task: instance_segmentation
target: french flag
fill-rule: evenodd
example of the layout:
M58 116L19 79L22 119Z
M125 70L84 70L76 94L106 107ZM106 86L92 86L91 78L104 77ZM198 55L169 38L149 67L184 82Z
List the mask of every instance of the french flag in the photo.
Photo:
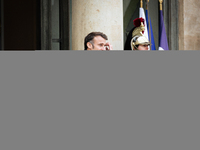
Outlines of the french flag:
M147 30L148 30L148 33L150 32L150 35L148 34L149 35L149 39L151 39L151 50L156 50L156 46L155 46L155 40L154 40L153 29L152 29L151 19L150 16L148 15L148 10L146 10ZM148 16L149 16L149 19L148 19ZM150 25L149 25L149 22L150 22ZM150 38L150 36L152 37ZM150 21L149 21L150 20ZM150 40L149 41L150 41Z
M160 11L160 16L159 31L159 50L169 50L167 37L164 23L163 15L163 11L161 9Z
M139 18L143 18L144 20L145 25L143 26L145 26L144 37L145 35L148 40L149 40L148 32L147 29L147 25L145 13L143 8L140 8L139 11Z

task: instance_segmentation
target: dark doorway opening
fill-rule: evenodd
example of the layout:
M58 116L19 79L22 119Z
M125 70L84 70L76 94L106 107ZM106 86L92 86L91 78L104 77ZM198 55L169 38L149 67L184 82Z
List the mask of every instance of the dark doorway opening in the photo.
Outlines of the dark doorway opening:
M35 50L40 49L40 0L11 0L7 1L4 1L4 50Z
M3 30L4 32L3 27L3 0L0 0L0 50L4 49L3 48L3 42L4 44L3 39Z

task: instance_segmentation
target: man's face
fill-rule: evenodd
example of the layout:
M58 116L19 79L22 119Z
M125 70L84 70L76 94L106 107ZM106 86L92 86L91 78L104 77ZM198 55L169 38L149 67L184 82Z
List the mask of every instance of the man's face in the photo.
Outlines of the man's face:
M87 45L88 46L88 50L106 50L105 45L106 47L106 41L103 37L99 36L96 36L96 38L95 36L91 44L89 41ZM93 46L92 44L93 42Z
M138 48L138 50L148 50L148 45L139 45Z

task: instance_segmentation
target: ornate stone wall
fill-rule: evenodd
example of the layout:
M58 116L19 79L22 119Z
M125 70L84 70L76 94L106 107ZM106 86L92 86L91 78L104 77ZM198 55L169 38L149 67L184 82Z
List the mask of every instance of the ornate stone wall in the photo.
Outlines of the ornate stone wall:
M99 31L103 32L108 35L109 41L112 43L114 50L122 50L124 42L123 39L124 38L123 33L123 0L101 0L103 1L95 0L73 0L72 3L72 50L84 50L84 37L90 32L95 31ZM169 10L174 10L173 5L169 5L166 10L165 16L169 15L167 20L171 23L167 27L168 34L169 38L169 42L171 43L171 49L176 50L174 49L185 50L198 50L200 46L200 19L199 15L200 1L198 0L179 0L177 8L179 13L177 17L174 15L178 13L173 13ZM177 18L178 21L174 21L173 18ZM177 34L173 33L177 30ZM176 29L175 24L177 27Z
M198 0L179 0L179 49L182 50L200 50L200 19L199 15L200 1Z
M123 0L73 0L72 3L72 49L75 50L83 50L84 48L84 39L87 34L93 31L99 31L104 33L108 36L109 42L113 45L113 49L116 50L123 50Z

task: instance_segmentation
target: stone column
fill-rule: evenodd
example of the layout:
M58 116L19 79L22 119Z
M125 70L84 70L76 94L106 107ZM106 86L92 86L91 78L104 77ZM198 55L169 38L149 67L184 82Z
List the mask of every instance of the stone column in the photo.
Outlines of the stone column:
M182 50L199 50L200 48L200 22L199 13L200 1L198 0L179 0L179 49Z
M84 39L87 34L93 31L99 31L105 33L108 37L108 41L113 45L113 49L116 50L123 50L123 44L124 46L123 39L123 0L72 0L72 50L84 50Z

